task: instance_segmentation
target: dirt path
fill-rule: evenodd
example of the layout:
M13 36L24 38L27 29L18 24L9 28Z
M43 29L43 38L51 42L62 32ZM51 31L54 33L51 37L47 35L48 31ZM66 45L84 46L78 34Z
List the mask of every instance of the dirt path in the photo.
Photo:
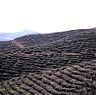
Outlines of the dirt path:
M23 44L22 43L15 40L10 41L17 46L19 46L21 48L25 48Z

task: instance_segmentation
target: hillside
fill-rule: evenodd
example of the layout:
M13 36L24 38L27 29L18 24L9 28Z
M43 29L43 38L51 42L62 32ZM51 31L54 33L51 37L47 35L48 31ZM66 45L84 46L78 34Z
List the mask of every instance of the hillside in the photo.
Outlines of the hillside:
M80 29L76 30L73 30L61 32L47 34L43 34L31 35L26 36L17 38L15 39L20 42L25 46L27 47L32 46L37 46L40 45L38 46L42 45L54 42L59 40L63 38L67 39L65 38L69 37L67 38L72 37L74 37L72 36L78 35L82 33L87 33L96 31L96 30L92 29Z
M27 75L23 75L20 77L13 78L7 81L4 81L0 83L0 95L95 95L96 93L96 60L95 60L88 62L84 62L76 64L68 65L64 67L52 70L45 71L41 74L40 75L33 73L31 73Z
M0 95L95 95L96 91L96 30L95 28L93 29L85 29L73 30L62 32L47 34L28 35L26 36L20 37L10 41L4 41L0 42Z
M93 36L94 38L92 39L96 40L94 39L96 34L95 31L96 33L96 29L80 29L78 30L73 30L62 32L48 34L44 34L30 35L25 36L21 37L15 39L15 41L19 42L19 43L28 48L29 47L36 47L34 46L38 47L36 46L40 47L41 46L42 48L42 45L47 45L53 43L51 44L56 43L56 45L58 41L61 42L65 43L64 42L65 40L67 44L68 42L70 44L73 40L73 38L77 37L77 39L74 40L79 41L78 40L78 35L80 37L81 41L83 41L81 37L80 36L84 37L85 39L84 38L85 42L88 38L90 40L88 37L88 36L91 37L91 40ZM2 48L2 50L6 52L4 53L8 52L5 50L8 49L12 47L12 46L9 45L13 45L13 47L18 46L16 44L12 43L14 40L13 41L9 41L5 42L5 41L0 42L0 51ZM11 53L10 49L9 52ZM84 35L85 33L86 35L87 36Z
M96 58L96 30L94 29L82 29L80 30L76 30L61 32L60 33L46 34L31 35L18 38L14 40L7 42L1 42L0 45L0 80L10 79L10 78L22 75L22 74L26 74L34 72L37 73L42 73L43 69L44 70L55 68L59 68L68 64L77 63L81 63L79 62L86 61L95 60ZM26 44L29 40L30 44ZM26 39L26 40L23 39L27 38ZM47 36L47 40L46 38Z

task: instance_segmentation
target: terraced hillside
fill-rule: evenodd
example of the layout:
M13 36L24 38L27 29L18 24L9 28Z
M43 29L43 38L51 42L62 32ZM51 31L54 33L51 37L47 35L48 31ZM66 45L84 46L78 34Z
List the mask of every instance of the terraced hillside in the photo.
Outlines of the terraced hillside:
M21 50L21 48L14 44L10 41L1 41L0 44L0 54L7 54L16 52Z
M55 68L59 68L68 64L77 63L81 63L79 62L86 61L95 60L96 58L96 29L85 29L83 30L74 30L65 32L49 34L42 34L31 36L27 36L20 38L18 38L12 41L6 42L0 42L0 80L10 79L10 78L19 76L23 74L26 74L34 72L38 73L42 73L43 69L44 70ZM28 40L31 44L27 44ZM27 40L25 39L29 39ZM37 44L34 44L35 43Z
M77 30L73 30L61 32L54 33L48 34L44 34L30 35L22 37L17 38L16 40L20 42L25 46L27 47L32 46L39 46L37 45L41 46L42 45L51 43L59 40L63 38L66 38L64 39L68 38L78 35L82 34L80 33L84 33L95 32L96 30L96 29L79 29Z
M5 81L2 81L0 84L0 95L96 95L96 60L95 60L88 62L87 61L80 63L76 64L70 64L66 66L57 69L51 70L51 69L47 71L43 71L43 73L41 74L30 73L27 75L23 75L20 77L13 78L9 80Z
M96 32L96 29L80 29L78 30L73 30L62 32L48 34L44 34L30 35L22 37L16 38L15 41L19 43L28 48L29 47L38 47L36 46L40 47L41 46L42 48L42 45L47 45L51 46L49 45L59 41L60 40L61 42L61 40L65 41L66 39L66 43L67 43L71 42L69 41L76 37L78 35L88 34L91 38L90 34L90 32L92 36L95 36L96 35L95 30ZM6 53L10 53L8 52L13 53L12 50L13 47L20 48L20 47L16 45L18 44L13 43L14 39L13 41L6 41L8 42L4 41L0 42L0 53L3 53L1 52ZM70 40L68 40L69 38ZM14 52L16 52L15 50ZM21 49L22 51L22 48Z

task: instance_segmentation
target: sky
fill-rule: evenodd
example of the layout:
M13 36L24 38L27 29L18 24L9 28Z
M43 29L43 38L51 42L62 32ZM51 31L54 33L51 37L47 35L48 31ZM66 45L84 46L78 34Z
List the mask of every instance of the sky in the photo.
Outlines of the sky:
M42 33L46 33L57 32L69 30L75 29L88 28L96 27L96 0L0 0L0 33L3 32L18 32L23 31L27 29L38 32Z

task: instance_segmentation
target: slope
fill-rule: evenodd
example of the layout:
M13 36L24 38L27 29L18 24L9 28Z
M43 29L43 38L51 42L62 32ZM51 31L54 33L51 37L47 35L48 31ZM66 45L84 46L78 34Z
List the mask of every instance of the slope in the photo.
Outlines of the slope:
M33 35L29 35L22 37L16 38L16 40L22 43L27 47L32 46L38 46L51 43L52 42L58 41L59 40L63 38L72 37L70 36L78 35L84 32L85 33L91 32L94 31L92 32L96 31L95 29L79 29L77 30L73 30L60 32L47 34L41 34Z
M40 36L40 39L43 39L37 41L35 45L31 44L29 45L25 45L23 40L22 42L21 40L24 38L20 38L20 40L20 41L16 39L19 39L19 38L15 39L15 44L11 42L13 41L8 42L4 42L4 44L2 45L6 47L1 49L3 49L3 51L0 55L0 80L8 79L16 76L20 76L22 74L27 74L31 72L42 73L42 71L47 69L54 68L59 68L68 64L77 63L79 63L83 61L88 61L96 59L96 30L94 29L86 29L84 30L74 30L60 33L46 34L42 34L46 36L49 35L50 35L48 39L43 42L42 42L46 37L42 38L44 37ZM31 40L25 40L32 43L34 42ZM52 38L51 43L50 41L50 37ZM5 46L7 44L10 43L10 45ZM23 49L21 46L22 44L24 47ZM16 49L11 49L14 47ZM37 43L41 42L40 43L40 44ZM27 38L29 37L28 35ZM30 38L32 38L33 36ZM38 39L38 37L36 38ZM19 46L18 44L19 42Z
M39 75L34 73L31 73L27 75L23 75L20 77L13 78L7 81L4 81L0 83L0 95L95 95L96 91L96 60L92 60L94 61L80 63L78 64L74 64L70 65L70 64L64 67L52 70L51 69L47 71L43 71L43 73Z

